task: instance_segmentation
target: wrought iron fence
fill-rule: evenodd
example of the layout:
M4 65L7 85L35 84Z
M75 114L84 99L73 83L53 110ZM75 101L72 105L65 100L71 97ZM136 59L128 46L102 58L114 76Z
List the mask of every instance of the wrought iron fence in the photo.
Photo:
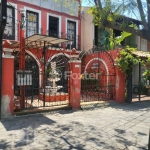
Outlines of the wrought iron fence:
M38 28L38 29L34 27L28 27L25 29L26 35L25 33L26 37L32 36L34 34L43 34L43 29L42 28Z
M111 76L99 76L99 78L97 79L82 79L81 82L81 102L87 102L96 101L113 100L115 99L115 87L114 78L113 80L114 76L115 75ZM108 78L112 78L111 80L107 80Z
M47 30L46 32L48 36L58 38L65 38L63 34L63 32L59 32L52 30Z
M132 85L132 102L137 101L150 100L150 85L147 85L142 83L140 84Z
M55 106L58 105L68 105L69 103L69 96L68 92L69 92L68 78L65 77L65 73L68 69L68 58L64 55L63 54L57 57L53 58L49 64L48 66L47 62L45 65L46 69L44 74L44 71L40 72L39 67L37 63L34 59L33 57L26 53L25 60L25 70L20 71L19 68L19 56L17 52L14 52L15 60L14 84L15 106L16 110L18 109L18 105L21 104L23 109L37 107ZM44 66L44 62L42 62L43 64Z
M71 49L74 48L78 50L82 49L81 48L81 37L78 35L70 34L66 34L66 38L70 40L72 40ZM70 43L67 44L67 49L70 49Z

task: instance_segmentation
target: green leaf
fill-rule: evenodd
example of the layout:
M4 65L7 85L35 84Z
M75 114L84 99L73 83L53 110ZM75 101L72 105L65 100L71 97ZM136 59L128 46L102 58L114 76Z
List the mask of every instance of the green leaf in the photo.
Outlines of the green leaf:
M129 33L124 31L120 34L122 35L115 38L115 44L118 45L123 41L126 37L131 36L131 33Z

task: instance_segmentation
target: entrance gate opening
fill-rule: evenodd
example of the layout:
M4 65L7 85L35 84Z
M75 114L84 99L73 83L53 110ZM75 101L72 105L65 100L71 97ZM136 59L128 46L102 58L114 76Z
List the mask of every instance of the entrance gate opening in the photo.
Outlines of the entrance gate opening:
M18 106L21 99L20 94L24 93L24 109L38 107L45 107L61 105L67 105L69 104L68 99L68 87L69 89L68 83L68 79L63 75L65 75L65 71L68 71L68 64L69 58L67 57L63 54L55 55L57 56L52 59L51 59L46 63L45 70L45 77L43 70L44 64L41 63L41 67L40 69L36 61L32 56L27 53L25 55L25 70L19 71L19 52L14 52L15 60L15 64L14 68L15 72L14 79L14 88L15 102L15 106Z
M114 100L115 98L115 73L114 62L111 56L108 52L108 51L101 50L100 48L90 50L90 53L87 54L82 57L82 70L81 89L81 102L100 101L110 100Z

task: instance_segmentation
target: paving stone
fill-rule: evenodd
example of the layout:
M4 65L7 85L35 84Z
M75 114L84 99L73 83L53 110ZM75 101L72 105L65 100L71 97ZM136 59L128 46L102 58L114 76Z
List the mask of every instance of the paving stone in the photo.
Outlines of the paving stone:
M126 150L147 149L148 141L148 137L150 126L150 101L145 102L141 102L138 104L134 103L130 104L122 104L114 103L110 104L105 107L100 107L95 109L80 111L62 111L59 113L51 114L53 113L31 115L14 118L3 120L0 123L0 149L23 150L31 149L32 150L36 149L47 150L61 150L72 149L79 150L77 149L88 150L119 150L121 149Z

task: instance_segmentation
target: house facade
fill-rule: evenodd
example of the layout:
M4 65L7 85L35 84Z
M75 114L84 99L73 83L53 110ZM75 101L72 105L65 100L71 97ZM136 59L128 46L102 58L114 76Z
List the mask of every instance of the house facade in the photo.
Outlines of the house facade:
M80 52L81 48L81 42L80 38L81 34L80 6L80 0L72 0L68 2L67 0L58 0L58 3L54 0L7 0L7 24L3 36L3 59L7 58L12 60L12 66L10 74L12 80L7 82L11 83L11 100L7 99L12 103L11 109L9 105L8 106L12 111L22 109L38 107L43 107L55 105L70 105L70 88L69 76L65 77L65 72L69 71L70 58L75 59L77 58ZM55 79L57 75L57 79L52 81L53 77L51 73L53 69ZM8 55L7 50L12 52ZM8 111L5 109L4 114ZM24 29L22 31L21 25ZM3 98L2 101L6 101ZM24 88L23 90L22 85Z
M80 0L69 2L67 2L67 0L55 2L55 0L8 0L7 16L7 24L3 38L6 39L15 40L19 40L19 26L18 26L20 19L20 15L19 11L22 9L26 10L25 11L25 17L26 19L24 24L25 26L25 37L28 37L34 34L42 34L52 36L65 37L73 40L71 49L72 48L74 48L80 50L81 40L80 41L81 31L81 26L80 15L79 10ZM69 48L67 44L66 45L62 44L64 45L54 45L65 48Z

